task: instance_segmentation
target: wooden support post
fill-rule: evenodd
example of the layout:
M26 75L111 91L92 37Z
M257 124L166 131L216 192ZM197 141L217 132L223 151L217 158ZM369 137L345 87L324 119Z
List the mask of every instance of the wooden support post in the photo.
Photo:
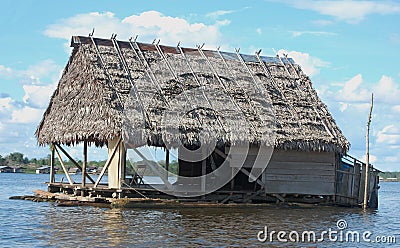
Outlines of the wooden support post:
M235 186L235 178L234 174L235 176L235 170L234 172L235 168L231 168L231 174L232 172L231 176L232 180L231 178L231 182L230 186L232 191L234 190Z
M124 144L119 140L121 140L120 136L119 138L109 139L107 144L108 148L108 155L110 156L111 153L114 152L114 147L116 150L116 152L108 168L108 188L111 189L121 189L122 186L124 182L125 176L125 162L126 150Z
M245 168L241 168L240 171L250 178L251 176L251 175ZM261 180L257 179L254 181L259 184L263 189L264 185Z
M203 158L205 159L202 162L202 167L201 184L201 191L204 192L206 191L206 174L207 174L206 172L207 158Z
M262 190L264 189L261 189L259 190L247 197L243 199L244 204L245 203L250 202L253 198L257 196L264 191Z
M110 157L109 157L100 174L97 180L94 185L94 188L96 188L100 182L105 173L105 172L108 168L115 155L116 151L119 149L119 145L122 139L120 137L119 139L116 146L114 148L112 152Z
M158 168L153 165L138 149L134 148L133 149L138 156L142 158L144 163L158 176L161 178L164 184L168 189L172 189L172 185L169 181L165 180L165 179L158 169Z
M50 183L54 183L55 181L55 176L54 173L55 175L54 163L55 159L54 157L55 153L54 148L55 150L54 144L51 144L50 147L51 152L50 163Z
M277 194L272 194L272 196L273 196L282 202L285 202L285 200L281 195Z
M64 172L67 178L70 185L73 185L74 184L67 170L61 157L57 149L55 148L56 153L60 162Z
M78 169L82 171L82 167L65 151L60 145L56 144L56 145L71 162L74 163L74 164ZM95 182L91 177L91 176L86 173L85 173L87 178L93 183L95 183Z
M82 172L81 170L82 174L82 187L83 189L86 185L86 179L87 163L87 142L85 139L84 144L83 151L83 155Z
M371 98L370 109L368 117L367 127L366 136L366 157L365 176L364 194L363 209L365 210L367 207L368 202L369 184L368 186L369 180L369 134L371 121L371 117L373 106L373 95L372 93Z
M170 156L169 151L170 150L166 149L166 153L165 168L166 171L165 180L168 181L169 165L169 158Z

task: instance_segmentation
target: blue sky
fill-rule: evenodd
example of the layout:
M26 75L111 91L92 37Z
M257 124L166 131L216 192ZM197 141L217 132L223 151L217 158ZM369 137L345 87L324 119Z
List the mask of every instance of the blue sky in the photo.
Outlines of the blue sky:
M334 116L338 124L352 145L350 153L362 159L365 151L365 133L370 93L374 92L376 98L371 129L371 159L376 166L384 170L400 170L400 67L397 61L400 55L400 1L312 1L308 0L290 1L232 1L112 1L15 1L2 1L0 23L0 155L5 155L14 151L20 151L30 157L44 157L49 152L47 147L37 147L34 132L70 54L69 42L72 35L87 35L95 27L95 36L109 38L112 33L117 33L119 39L126 39L137 34L140 42L150 42L155 38L160 38L163 44L176 45L180 40L183 46L191 46L205 42L208 49L220 46L224 50L231 51L240 47L242 52L253 54L256 50L263 49L263 55L274 55L273 48L280 52L288 53L312 79L313 85ZM104 159L107 152L93 149L91 153L92 159ZM78 157L81 152L79 146L71 152Z

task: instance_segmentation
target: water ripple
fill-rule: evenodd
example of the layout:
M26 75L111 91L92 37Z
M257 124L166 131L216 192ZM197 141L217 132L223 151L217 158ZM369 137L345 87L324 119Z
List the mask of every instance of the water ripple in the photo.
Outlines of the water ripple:
M0 217L1 221L0 236L0 247L145 247L258 247L262 245L273 247L345 247L377 247L370 243L342 243L325 241L321 243L284 243L276 241L271 243L261 244L257 239L257 233L268 226L268 230L301 232L309 230L320 232L330 229L337 230L336 223L340 218L347 222L347 230L363 232L369 231L376 235L383 235L396 234L399 240L400 215L398 209L400 197L400 183L382 183L380 193L380 209L364 213L359 209L325 207L295 208L278 207L251 209L204 209L200 208L186 209L159 209L155 210L137 209L126 210L89 207L56 207L51 203L35 203L28 201L11 201L8 197L17 194L30 194L33 189L45 189L43 182L47 180L47 175L5 174L0 174Z

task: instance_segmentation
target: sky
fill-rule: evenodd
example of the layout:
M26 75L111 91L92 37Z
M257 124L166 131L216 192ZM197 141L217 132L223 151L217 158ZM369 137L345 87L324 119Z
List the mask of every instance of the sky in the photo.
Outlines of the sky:
M95 37L110 38L112 33L117 33L117 39L123 40L138 35L138 42L150 42L159 37L163 45L175 45L179 42L187 47L205 43L207 48L215 49L220 46L222 50L233 52L236 47L243 53L254 54L256 50L263 49L262 55L274 56L276 51L281 54L286 53L295 60L312 80L313 86L332 114L340 128L352 145L349 154L365 160L365 137L370 98L373 92L375 99L371 125L370 148L370 159L376 167L384 171L400 171L400 67L398 61L400 54L400 1L314 1L308 0L288 1L261 0L241 1L237 0L223 1L179 1L165 0L129 1L125 0L107 1L97 0L75 1L57 1L43 0L39 1L3 0L0 17L0 155L5 156L11 152L20 151L30 158L44 158L49 152L49 147L38 147L34 133L70 55L70 40L73 35L88 35L95 27ZM106 158L106 150L92 149L88 157L94 160ZM79 158L81 151L79 146L71 149L72 155Z

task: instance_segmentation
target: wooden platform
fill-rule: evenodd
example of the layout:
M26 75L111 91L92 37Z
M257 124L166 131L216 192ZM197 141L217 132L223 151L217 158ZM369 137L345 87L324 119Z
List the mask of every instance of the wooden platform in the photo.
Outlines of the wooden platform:
M328 205L335 205L333 196L288 195L282 194L267 194L262 191L238 190L234 191L230 190L219 190L203 196L193 197L178 197L167 194L169 192L162 192L146 184L141 185L134 187L126 187L119 189L110 189L105 185L98 185L95 189L93 184L87 184L85 188L81 188L81 184L55 183L47 183L49 192L45 192L51 195L51 199L57 201L64 206L66 201L68 205L85 205L108 204L112 207L139 207L143 208L166 207L211 207L242 206L250 205L255 206L266 204L277 204L281 205L297 203ZM41 193L38 197L47 198L46 194Z

